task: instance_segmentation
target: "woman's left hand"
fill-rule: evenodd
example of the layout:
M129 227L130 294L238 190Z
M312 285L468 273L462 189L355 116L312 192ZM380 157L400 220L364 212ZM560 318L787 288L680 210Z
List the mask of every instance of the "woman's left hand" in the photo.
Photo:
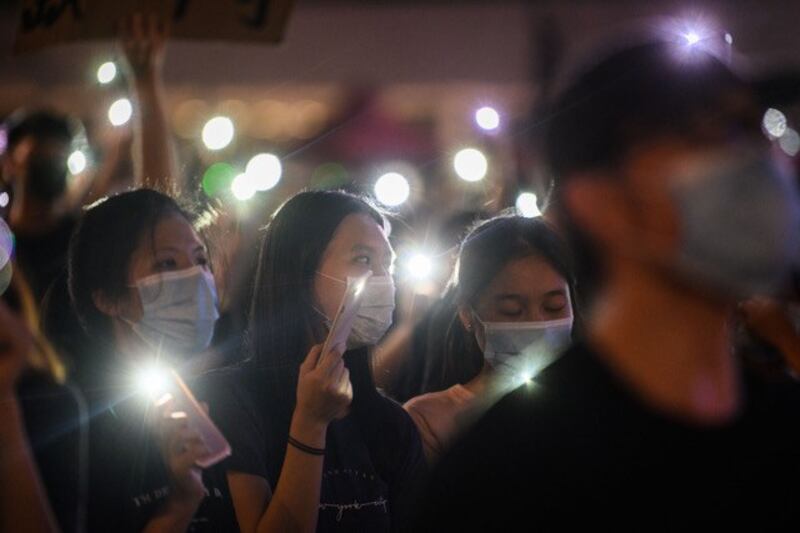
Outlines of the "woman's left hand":
M208 450L198 431L189 426L185 413L175 411L173 401L169 401L159 407L159 417L158 432L162 456L169 473L171 487L170 498L176 503L198 506L205 496L206 492L202 479L202 469L197 465L197 461L206 454Z

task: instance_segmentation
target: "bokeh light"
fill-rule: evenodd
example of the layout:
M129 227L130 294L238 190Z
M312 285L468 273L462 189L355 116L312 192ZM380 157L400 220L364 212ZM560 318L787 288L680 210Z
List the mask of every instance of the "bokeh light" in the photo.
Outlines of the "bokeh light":
M314 170L311 176L311 187L314 189L333 189L341 187L347 184L350 179L347 169L339 163L333 162L329 162L321 165Z
M8 193L7 192L3 192L1 193L0 194L0 208L4 208L7 207L10 201L10 197Z
M108 116L109 120L113 126L121 126L127 123L131 118L133 110L130 100L126 98L121 98L112 103L108 111Z
M393 207L401 205L409 198L410 192L410 186L408 180L401 174L397 172L389 172L382 175L376 182L374 188L375 195L379 202L386 206Z
M523 192L518 195L515 205L518 211L523 217L532 218L542 215L538 206L538 198L534 193L528 192Z
M4 220L0 217L0 268L5 267L6 264L10 259L12 257L14 245L14 237L10 228Z
M491 107L486 106L479 109L475 112L475 120L479 127L489 131L497 129L500 124L500 117L497 111Z
M3 218L0 217L0 295L4 293L9 286L13 275L13 262L10 260L13 255L15 239L12 231ZM4 207L8 205L9 200L9 196L6 192L0 193L0 206ZM3 198L5 198L5 203L3 204Z
M273 154L267 153L261 153L250 159L246 166L245 173L249 180L254 191L266 191L276 186L281 178L283 169L279 158Z
M230 187L238 172L230 164L223 162L213 163L204 173L202 180L202 186L203 190L208 197L217 197L225 193Z
M309 139L320 133L329 119L330 112L327 106L319 101L311 100L302 100L293 104L289 114L292 118L288 120L287 129L289 134L293 137L299 139Z
M690 46L693 45L697 44L701 39L699 34L695 31L688 31L684 36L684 37L686 41Z
M254 188L252 179L246 174L242 173L235 177L231 185L231 191L236 199L240 201L246 201L252 198L256 194L256 189Z
M461 150L455 155L453 163L455 171L460 178L466 181L471 182L479 181L485 177L488 169L488 163L484 154L480 151L474 148L466 148Z
M205 146L210 150L220 150L226 147L232 142L235 131L234 125L230 118L223 116L218 116L209 120L204 126L202 132L202 140Z
M80 150L75 150L69 155L67 162L68 168L71 174L75 175L79 174L85 170L87 165L87 159L84 153Z
M291 107L284 102L269 99L261 101L254 105L251 112L253 118L249 133L253 136L261 139L273 141L279 141L284 140L289 137L288 126L292 118Z
M405 271L411 279L418 281L424 281L430 278L433 271L433 262L430 256L423 253L418 252L411 255L405 263Z
M791 128L787 128L783 135L780 138L778 142L781 149L789 156L793 157L800 153L800 134L795 130Z
M765 113L763 117L762 124L764 129L769 136L774 139L780 138L786 131L787 127L787 120L785 115L779 109L769 108Z
M97 73L97 79L99 83L103 84L107 84L111 82L116 78L117 72L117 68L114 62L109 61L104 63L98 68Z
M154 365L141 369L136 377L136 387L139 392L146 395L150 399L155 399L161 396L167 391L169 384L169 378L166 370L160 367Z

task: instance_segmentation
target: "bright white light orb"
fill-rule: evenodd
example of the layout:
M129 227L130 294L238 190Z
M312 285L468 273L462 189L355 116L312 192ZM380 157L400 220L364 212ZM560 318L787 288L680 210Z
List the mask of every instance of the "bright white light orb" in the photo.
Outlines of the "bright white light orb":
M488 162L484 154L479 150L472 148L461 149L455 156L453 163L455 171L460 178L469 182L475 182L483 179L486 175L488 168Z
M729 45L732 45L733 43L733 37L731 33L725 33L724 40L725 38L725 42Z
M114 62L104 62L98 69L97 72L97 79L99 83L103 84L107 84L114 80L117 74L117 68Z
M409 258L405 266L409 276L413 279L421 281L429 278L433 270L433 262L428 255L421 253L416 253Z
M793 157L800 153L800 134L792 128L787 128L783 135L780 138L778 142L781 149L789 156Z
M210 150L219 150L228 146L233 139L235 131L234 125L230 118L222 116L218 116L209 120L202 129L202 140L205 146Z
M109 120L113 126L121 126L125 124L130 120L133 111L131 101L126 98L121 98L112 103L108 111L108 116Z
M243 173L236 176L231 185L231 190L235 198L240 201L246 201L250 199L255 195L256 191L254 187L253 182L247 174Z
M272 154L266 153L261 153L250 159L246 166L245 173L250 181L251 185L255 191L265 191L271 189L277 185L281 178L282 174L282 165L278 157Z
M763 117L762 124L764 129L771 138L780 138L786 132L787 126L787 120L785 115L779 109L769 108L765 113Z
M374 189L376 197L383 205L394 207L403 204L408 198L410 194L410 186L407 179L401 174L396 172L389 172L379 177L375 184Z
M687 43L691 46L696 44L700 41L700 37L698 33L694 31L690 31L684 35L684 39L685 38Z
M475 112L475 120L479 127L485 130L494 130L498 128L500 124L500 117L497 111L490 107L486 106L479 109Z
M516 208L521 215L528 218L533 218L541 215L538 205L538 197L533 193L527 192L523 192L518 195L516 202Z
M71 174L76 175L84 171L87 165L87 159L84 153L80 150L75 150L69 155L67 162L68 168Z
M169 379L167 371L160 367L154 365L149 367L142 369L137 376L136 381L136 386L140 393L146 394L149 398L154 399L162 396L166 393L169 386Z
M10 197L8 193L7 192L3 192L1 193L0 194L0 208L4 208L7 207L10 201Z

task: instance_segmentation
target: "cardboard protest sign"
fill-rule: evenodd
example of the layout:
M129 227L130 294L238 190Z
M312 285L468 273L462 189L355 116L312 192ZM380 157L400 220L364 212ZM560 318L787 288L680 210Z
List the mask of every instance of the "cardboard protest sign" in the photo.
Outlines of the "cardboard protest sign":
M170 36L178 38L248 42L261 42L274 43L282 40L286 26L293 4L292 0L51 0L24 0L20 15L20 22L14 46L15 53L29 52L61 43L99 39L113 39L117 37L117 28L121 18L134 13L155 13L170 25Z

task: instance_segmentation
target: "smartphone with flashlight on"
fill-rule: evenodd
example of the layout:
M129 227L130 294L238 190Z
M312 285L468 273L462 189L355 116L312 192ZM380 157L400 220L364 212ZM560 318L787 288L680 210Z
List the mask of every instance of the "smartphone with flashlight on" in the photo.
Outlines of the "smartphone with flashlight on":
M372 271L368 272L355 278L349 278L346 289L331 325L330 330L324 343L321 354L327 353L329 349L342 345L346 346L346 343L351 331L355 318L360 308L363 294L363 289L366 284L368 279L372 276Z
M219 462L231 454L231 449L229 444L222 433L213 422L200 404L196 399L189 388L175 370L169 370L175 386L168 391L175 403L175 408L170 416L174 418L187 418L189 427L197 430L209 451L197 460L196 464L203 468L207 468Z

